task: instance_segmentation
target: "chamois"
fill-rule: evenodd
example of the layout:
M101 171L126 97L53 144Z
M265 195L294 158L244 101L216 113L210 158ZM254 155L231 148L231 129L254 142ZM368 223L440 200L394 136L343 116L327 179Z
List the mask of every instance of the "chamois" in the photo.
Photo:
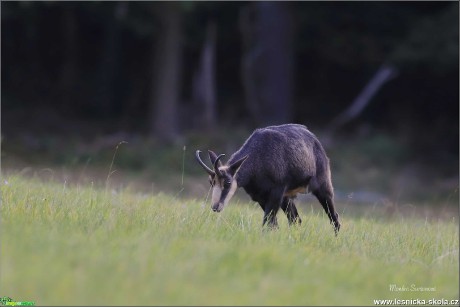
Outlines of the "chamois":
M219 213L230 200L237 188L242 187L249 194L253 201L258 202L264 211L263 226L267 223L270 228L278 226L276 215L280 207L286 214L290 225L301 222L294 200L298 193L306 193L311 192L318 199L328 216L337 235L340 228L339 216L334 207L334 196L329 161L324 149L315 135L302 125L296 124L286 124L256 129L237 152L233 154L225 165L220 162L224 154L216 155L213 151L208 150L212 168L208 167L200 158L200 151L196 150L196 159L208 174L212 190L212 210Z

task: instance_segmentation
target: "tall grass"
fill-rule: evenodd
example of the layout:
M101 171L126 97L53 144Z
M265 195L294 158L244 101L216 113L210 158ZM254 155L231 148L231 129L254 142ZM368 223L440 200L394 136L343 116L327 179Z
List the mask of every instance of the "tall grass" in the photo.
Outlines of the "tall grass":
M459 294L458 256L459 244L458 221L455 217L450 221L433 221L411 218L396 218L392 220L342 216L342 228L337 238L325 215L301 210L302 226L288 227L285 216L279 214L280 229L276 231L265 231L261 229L262 211L256 205L244 203L232 203L220 214L213 213L202 200L177 198L164 194L148 195L136 193L127 189L118 191L85 186L71 186L12 176L2 182L1 231L2 254L1 263L0 296L8 296L18 301L34 301L39 305L332 305L373 305L373 299L396 298L406 299L457 298ZM430 288L434 291L390 291L390 284L402 287Z

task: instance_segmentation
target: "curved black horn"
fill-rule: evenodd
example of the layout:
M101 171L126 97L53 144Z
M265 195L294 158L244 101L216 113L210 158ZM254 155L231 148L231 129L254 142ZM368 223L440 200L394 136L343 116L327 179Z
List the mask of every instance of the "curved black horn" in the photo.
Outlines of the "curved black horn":
M220 176L222 176L222 174L218 168L220 159L226 155L224 154L220 154L217 158L214 163L214 171Z
M197 160L199 163L205 170L208 174L212 176L215 175L215 172L208 167L201 159L199 155L202 152L199 150L197 150L195 155Z

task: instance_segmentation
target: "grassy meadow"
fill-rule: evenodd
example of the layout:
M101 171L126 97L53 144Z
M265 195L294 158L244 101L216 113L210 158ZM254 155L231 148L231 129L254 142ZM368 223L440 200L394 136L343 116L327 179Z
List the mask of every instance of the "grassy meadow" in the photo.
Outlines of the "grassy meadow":
M333 305L373 305L373 299L453 299L459 296L459 239L458 218L438 220L398 216L390 219L342 214L342 229L336 238L325 214L301 208L302 226L289 227L283 212L277 216L281 227L276 231L265 231L261 229L262 213L257 204L234 201L220 214L213 213L205 199L188 199L160 193L142 194L129 188L116 190L100 188L89 185L71 185L11 175L2 178L1 233L1 265L0 296L8 296L17 301L33 301L38 305ZM405 291L391 291L391 287L407 288Z

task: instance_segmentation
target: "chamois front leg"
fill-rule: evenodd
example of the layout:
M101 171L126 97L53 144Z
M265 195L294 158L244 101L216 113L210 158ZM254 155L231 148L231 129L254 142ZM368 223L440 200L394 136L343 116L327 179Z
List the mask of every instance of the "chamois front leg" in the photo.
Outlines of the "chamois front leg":
M268 227L271 228L278 228L278 224L276 215L281 205L282 200L285 188L276 188L271 190L267 199L263 207L264 207L264 211L263 226L267 223Z

